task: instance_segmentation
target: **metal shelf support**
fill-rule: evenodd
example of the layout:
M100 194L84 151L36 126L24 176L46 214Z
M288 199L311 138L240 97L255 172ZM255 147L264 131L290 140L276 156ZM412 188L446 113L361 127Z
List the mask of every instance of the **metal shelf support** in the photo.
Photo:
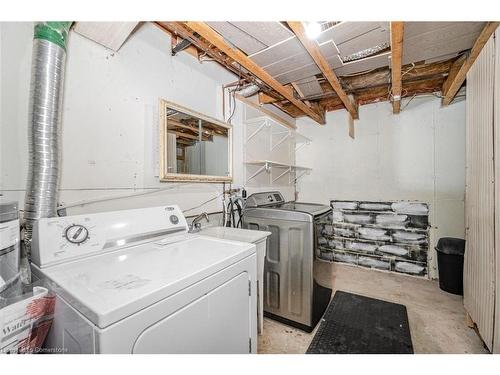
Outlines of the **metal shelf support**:
M295 151L299 151L298 150L306 145L309 145L310 143L310 141L306 141L306 142L299 143L301 144L298 146L296 146Z
M281 144L285 142L289 137L290 139L290 132L286 132L285 136L280 139L277 143L271 146L271 151L273 150ZM279 134L281 133L276 133ZM283 133L285 133L284 131Z
M266 120L252 133L247 137L246 142L250 141L253 137L257 135L263 128L267 126L268 127L270 126L269 122Z
M307 174L311 171L309 170L304 170L302 173L295 177L294 182L295 182L299 179L306 174ZM291 184L291 181L290 182Z
M265 170L268 174L270 171L270 167L268 163L267 162L254 173L249 177L247 178L247 182L254 178L258 175Z
M274 182L282 177L288 173L291 173L292 169L292 167L288 167L286 170L277 177L272 180L272 182Z

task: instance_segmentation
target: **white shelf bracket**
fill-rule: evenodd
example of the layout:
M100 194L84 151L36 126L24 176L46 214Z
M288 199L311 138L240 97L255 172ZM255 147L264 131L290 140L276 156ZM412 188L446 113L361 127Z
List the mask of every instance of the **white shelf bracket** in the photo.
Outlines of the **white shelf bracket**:
M298 150L306 145L309 145L310 143L310 141L305 142L300 143L300 145L295 148L295 151L299 151Z
M277 177L272 180L272 182L275 182L276 181L288 173L291 173L292 168L290 167L288 168L282 173Z
M268 174L270 171L270 167L268 163L266 163L261 167L254 173L249 177L247 178L247 182L253 179L254 178L258 175L265 170Z
M297 182L298 178L299 179L306 174L307 174L311 171L308 170L303 171L302 173L295 177L294 182Z
M264 127L269 126L270 126L268 122L269 121L264 121L256 130L247 137L246 142L250 141L250 140L258 134Z
M273 150L281 144L285 142L290 136L290 133L288 132L286 132L285 136L280 139L275 145L273 145L272 144L271 151Z

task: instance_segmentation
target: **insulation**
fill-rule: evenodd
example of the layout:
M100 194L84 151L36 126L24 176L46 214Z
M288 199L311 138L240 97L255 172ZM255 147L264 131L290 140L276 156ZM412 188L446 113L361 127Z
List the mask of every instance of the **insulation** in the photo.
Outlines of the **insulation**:
M333 229L335 235L343 237L352 237L354 236L354 232L353 230L348 228L334 227Z
M382 25L387 29L387 23L375 22L341 22L322 32L316 40L321 44L327 41L332 40L338 45L356 37L367 33L378 28Z
M344 219L343 213L340 211L333 210L332 213L330 220L334 222L342 222Z
M392 236L393 240L396 242L412 243L417 244L425 243L427 240L427 236L424 234L411 232L401 231L395 231Z
M364 210L372 210L376 211L391 210L391 204L383 203L378 203L364 202L359 204L359 209Z
M327 235L333 235L333 229L332 225L325 224L327 225L324 225L323 229L322 234Z
M254 21L250 22L234 22L230 22L230 23L244 32L268 46L274 45L295 35L280 22L258 22Z
M332 239L328 240L328 246L332 249L342 249L344 248L343 241L339 240Z
M296 82L297 85L302 95L302 96L306 97L314 95L322 94L323 92L322 88L315 76L310 78L304 79Z
M319 237L318 239L318 243L320 246L324 246L328 244L328 240L324 237Z
M408 254L408 250L400 246L392 245L383 245L378 248L378 251L389 254L401 256L406 255Z
M340 52L340 55L344 57L358 52L384 44L389 42L390 37L388 29L377 28L371 31L348 40L346 42L340 43L336 42L337 47Z
M396 215L388 214L386 215L378 215L376 218L376 223L382 225L396 226L400 226L404 227L407 220L408 220L408 216L406 215Z
M375 268L383 270L390 270L391 266L390 261L388 261L380 259L368 257L359 256L358 260L358 264L366 267Z
M243 31L229 22L208 22L206 23L221 35L229 42L247 54L252 54L265 49L267 45Z
M364 49L346 56L342 56L341 60L344 64L345 63L358 60L372 56L377 54L389 48L390 47L390 43L388 41L384 41L384 42L375 46Z
M359 60L347 63L340 67L335 69L335 73L339 76L347 75L366 71L383 67L388 66L389 62L390 52L382 53L381 54L369 57Z
M396 271L413 274L421 274L425 271L425 267L422 266L417 264L405 262L397 262L396 261L395 266Z
M423 208L417 209L418 215L397 214L392 208L393 202L346 201L331 200L330 204L334 209L330 218L333 229L333 236L328 236L329 240L343 240L345 252L360 256L357 265L373 268L382 268L390 271L422 276L427 274L427 268L429 244L429 223L428 216L420 214ZM396 269L395 262L405 262L418 265L418 270L412 266L406 267L402 265ZM410 202L417 207L423 206L428 213L428 205L422 202ZM334 261L340 261L353 260L343 255L338 257L334 256ZM336 247L331 247L332 252L337 253L340 249ZM332 221L333 217L338 214L342 214L335 218L339 221ZM406 208L408 202L395 202L404 203ZM363 217L361 224L359 217Z
M396 202L392 204L392 209L399 214L420 215L427 215L428 213L428 209L427 205L421 203L413 202Z
M305 50L300 53L292 56L287 57L283 59L279 59L263 68L274 77L297 69L303 67L307 65L314 64L314 61Z
M78 22L74 26L73 31L110 49L117 52L140 22Z
M299 40L295 37L292 37L257 53L253 54L249 56L255 63L264 68L272 64L295 55L301 54L305 52L303 47Z
M350 254L344 253L335 252L333 256L333 258L335 261L342 262L346 263L357 264L357 255Z
M485 24L484 22L405 22L405 27L403 41L403 64L432 59L437 57L460 52L471 48Z
M388 235L386 230L374 228L359 228L358 231L360 237L365 239L377 241L387 241L391 239L392 238Z
M372 219L370 215L356 214L345 214L344 216L344 220L349 223L364 224L371 223Z
M296 69L279 75L275 77L279 82L284 84L297 81L298 80L310 77L320 73L320 70L314 62L310 64ZM339 56L335 55L326 59L329 65L332 69L336 69L342 67L342 62Z
M354 201L332 201L331 203L331 207L334 209L341 209L354 210L358 208L358 202Z
M350 241L346 241L345 248L349 250L353 250L366 252L373 253L377 250L378 246L375 244L368 243L362 242Z

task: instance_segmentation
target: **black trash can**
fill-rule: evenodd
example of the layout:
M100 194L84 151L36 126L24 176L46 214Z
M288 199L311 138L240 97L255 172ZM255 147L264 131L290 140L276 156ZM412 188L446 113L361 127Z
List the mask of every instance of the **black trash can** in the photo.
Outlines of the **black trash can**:
M463 270L465 246L465 240L456 238L444 237L439 239L436 248L438 259L439 285L441 289L452 294L463 295Z

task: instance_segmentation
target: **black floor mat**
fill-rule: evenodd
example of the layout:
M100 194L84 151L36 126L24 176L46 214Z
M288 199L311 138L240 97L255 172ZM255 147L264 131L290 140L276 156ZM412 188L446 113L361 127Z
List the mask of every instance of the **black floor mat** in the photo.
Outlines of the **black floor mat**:
M341 291L337 291L320 322L320 326L308 349L306 354L413 354L413 349L409 327L406 306Z

